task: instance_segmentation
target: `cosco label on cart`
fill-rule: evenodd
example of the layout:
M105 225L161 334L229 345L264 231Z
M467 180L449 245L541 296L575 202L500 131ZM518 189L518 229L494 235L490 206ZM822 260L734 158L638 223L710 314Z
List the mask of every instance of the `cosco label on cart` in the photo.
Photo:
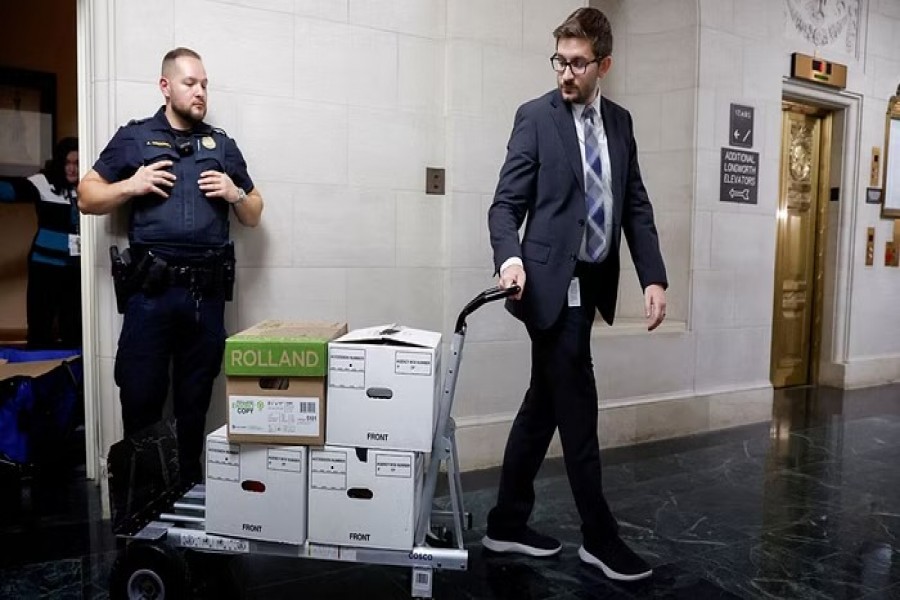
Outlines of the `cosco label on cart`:
M187 548L232 553L249 553L250 548L248 540L229 538L207 534L200 532L193 532L181 531L180 534L179 546Z

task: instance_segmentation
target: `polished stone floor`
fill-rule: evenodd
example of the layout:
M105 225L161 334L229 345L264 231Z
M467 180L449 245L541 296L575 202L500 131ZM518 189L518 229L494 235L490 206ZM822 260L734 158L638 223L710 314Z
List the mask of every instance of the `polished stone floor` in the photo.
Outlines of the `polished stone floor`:
M494 500L497 470L465 474L466 508L474 514L476 529L466 534L471 563L468 572L437 572L433 591L436 599L472 599L739 598L900 598L900 555L893 561L900 527L900 385L845 392L827 388L778 391L771 423L604 451L604 480L609 502L620 521L623 537L656 568L651 580L630 585L613 583L578 561L579 523L560 461L548 461L537 484L538 502L532 524L564 541L562 556L544 560L491 556L480 547L485 515ZM107 523L100 520L97 489L75 476L49 484L36 480L22 490L4 481L0 514L0 598L107 598L107 579L117 551ZM195 588L190 597L276 599L409 598L409 570L270 557L189 555Z

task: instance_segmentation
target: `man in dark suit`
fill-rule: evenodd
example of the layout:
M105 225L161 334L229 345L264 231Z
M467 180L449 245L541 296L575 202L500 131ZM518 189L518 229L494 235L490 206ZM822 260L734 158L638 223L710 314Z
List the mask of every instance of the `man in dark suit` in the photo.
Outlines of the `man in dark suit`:
M515 552L535 556L551 556L561 551L561 543L526 526L534 504L534 481L556 427L559 431L568 476L582 524L583 545L578 549L580 559L613 579L627 581L649 577L652 568L620 539L617 524L603 496L598 434L598 402L590 348L591 328L597 309L608 324L613 322L618 284L620 238L624 231L644 294L648 330L654 330L665 318L667 280L650 203L639 170L631 116L626 110L601 96L600 83L611 67L612 37L610 23L599 9L579 8L554 31L557 47L551 59L559 88L519 107L489 217L490 235L500 287L519 286L522 290L507 303L508 310L525 324L532 342L531 383L511 429L506 447L497 502L489 515L484 547L495 552ZM528 219L520 241L518 229Z

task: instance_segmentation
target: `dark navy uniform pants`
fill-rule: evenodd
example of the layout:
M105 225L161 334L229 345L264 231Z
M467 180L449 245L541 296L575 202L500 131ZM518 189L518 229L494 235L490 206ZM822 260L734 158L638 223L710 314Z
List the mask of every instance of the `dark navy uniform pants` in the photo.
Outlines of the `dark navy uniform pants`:
M201 298L199 306L188 288L173 286L150 298L139 291L128 300L118 346L115 367L115 381L119 387L125 434L130 435L161 420L171 380L174 415L176 420L181 476L184 481L201 481L203 472L200 461L204 444L205 420L214 380L219 373L225 344L224 297Z

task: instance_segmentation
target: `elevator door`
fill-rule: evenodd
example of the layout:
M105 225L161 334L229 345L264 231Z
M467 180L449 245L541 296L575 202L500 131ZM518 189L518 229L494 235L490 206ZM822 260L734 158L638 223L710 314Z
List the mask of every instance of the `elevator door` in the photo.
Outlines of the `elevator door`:
M813 108L791 103L783 103L779 208L778 213L771 362L771 379L775 388L813 383L816 379L820 332L825 221L828 186L828 160L830 153L831 116Z

